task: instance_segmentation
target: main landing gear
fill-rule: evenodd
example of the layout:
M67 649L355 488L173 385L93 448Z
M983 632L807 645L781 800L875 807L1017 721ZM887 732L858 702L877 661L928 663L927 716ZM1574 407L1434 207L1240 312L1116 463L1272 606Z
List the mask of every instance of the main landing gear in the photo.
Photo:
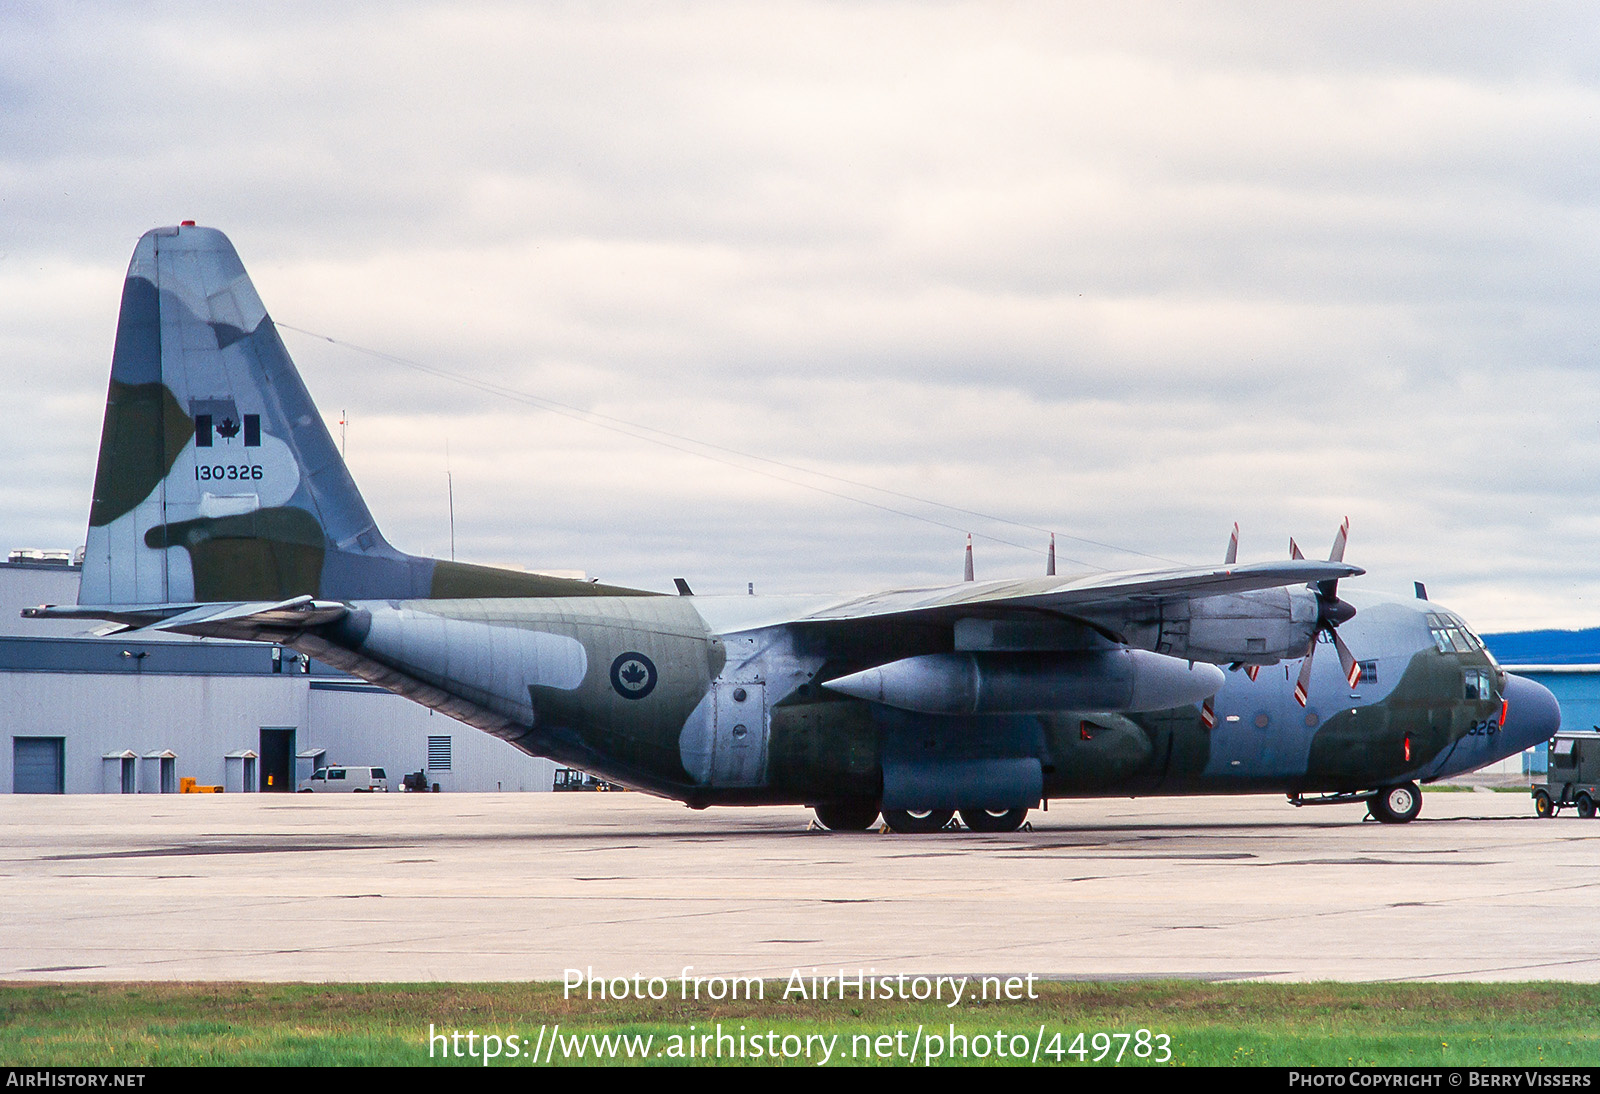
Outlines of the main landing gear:
M954 810L884 810L883 815L884 821L892 831L899 833L931 833L943 830L954 817Z
M1022 826L1029 811L1026 807L1006 810L974 809L964 809L960 811L961 819L968 829L975 832L1003 833L1016 831Z
M814 810L819 822L830 831L839 832L864 832L878 819L879 810L876 804L852 803L848 802L814 806Z
M818 821L828 830L838 832L860 832L869 829L880 814L875 804L847 802L813 806ZM939 832L949 829L956 814L956 810L940 809L922 810L882 810L883 820L891 831L903 834L922 834ZM1021 828L1030 810L1024 807L1004 810L973 808L959 810L961 820L967 830L985 833L1009 833Z

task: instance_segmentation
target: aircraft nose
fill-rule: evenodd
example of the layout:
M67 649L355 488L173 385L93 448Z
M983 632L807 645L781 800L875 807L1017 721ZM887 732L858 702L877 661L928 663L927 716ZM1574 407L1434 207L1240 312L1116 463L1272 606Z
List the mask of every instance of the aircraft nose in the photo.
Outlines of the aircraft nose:
M1506 745L1515 745L1515 751L1522 751L1549 739L1560 727L1561 718L1559 706L1554 696L1548 689L1532 680L1512 674L1507 674L1504 697L1507 704L1507 717L1501 731Z

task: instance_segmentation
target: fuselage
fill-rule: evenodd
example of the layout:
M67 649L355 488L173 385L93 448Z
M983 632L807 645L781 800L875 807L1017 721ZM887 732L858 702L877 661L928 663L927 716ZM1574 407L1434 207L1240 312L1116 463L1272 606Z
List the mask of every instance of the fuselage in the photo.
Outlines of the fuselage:
M498 734L524 750L695 805L883 801L898 807L1004 806L1048 797L1256 792L1343 793L1454 774L1520 751L1553 734L1560 717L1547 690L1502 671L1459 618L1431 602L1355 594L1347 597L1358 611L1340 630L1363 665L1360 682L1350 687L1335 656L1316 658L1304 707L1293 695L1299 660L1263 667L1254 679L1241 667L1228 671L1209 720L1199 703L1137 713L1055 709L1003 714L943 715L921 713L836 693L826 683L897 655L949 653L950 627L897 620L836 626L800 621L829 598L765 597L590 597L358 602L346 620L305 645L312 654L372 677L373 662L392 670L378 682Z

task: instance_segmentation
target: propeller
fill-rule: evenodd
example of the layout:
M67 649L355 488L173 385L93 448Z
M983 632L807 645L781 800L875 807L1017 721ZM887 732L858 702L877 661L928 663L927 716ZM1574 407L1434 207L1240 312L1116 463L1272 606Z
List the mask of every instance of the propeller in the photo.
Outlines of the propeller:
M1237 562L1239 539L1239 523L1234 522L1225 556L1225 565L1234 566ZM1233 662L1229 667L1231 672L1242 668L1253 683L1257 679L1260 669L1259 665L1243 662ZM1207 723L1206 728L1210 728L1214 721L1214 715L1212 721ZM1291 548L1295 549L1291 541Z
M1316 636L1325 631L1337 651L1348 684L1353 689L1360 680L1361 669L1353 654L1337 632L1337 628L1356 614L1355 608L1337 597L1337 579L1313 583L1308 586L1316 595L1318 615L1311 645L1303 661L1294 690L1295 700L1303 707L1307 706L1309 684L1317 641ZM1328 561L1342 562L1348 537L1349 521L1347 516L1336 535ZM1290 548L1292 558L1304 559L1298 547L1291 537Z

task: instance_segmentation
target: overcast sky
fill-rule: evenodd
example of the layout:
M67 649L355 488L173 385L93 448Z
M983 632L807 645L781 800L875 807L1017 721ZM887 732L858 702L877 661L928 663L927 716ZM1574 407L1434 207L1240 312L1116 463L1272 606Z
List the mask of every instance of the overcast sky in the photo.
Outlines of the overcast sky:
M1291 534L1316 557L1347 514L1363 587L1404 592L1415 579L1481 629L1600 625L1600 10L1585 4L550 3L235 6L9 0L0 8L0 369L17 406L0 435L0 548L82 543L121 283L135 239L148 228L191 218L229 233L330 422L348 413L348 461L381 526L402 550L448 556L447 446L459 559L566 570L664 590L681 574L700 592L859 590L958 579L965 532L974 532L980 578L1042 573L1047 529L1062 555L1099 569L1217 560L1237 519L1247 560L1283 557ZM509 390L691 439L659 444L532 405ZM490 386L472 387L365 352L396 356Z

